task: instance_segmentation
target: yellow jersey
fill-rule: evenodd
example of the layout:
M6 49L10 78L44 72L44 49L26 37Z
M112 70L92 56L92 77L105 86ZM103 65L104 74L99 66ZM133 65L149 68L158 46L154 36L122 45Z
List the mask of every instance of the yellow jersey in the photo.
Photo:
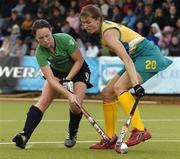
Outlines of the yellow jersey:
M120 41L124 46L127 52L128 51L129 53L133 53L135 51L136 45L140 43L140 42L145 38L141 36L141 35L127 27L123 25L116 23L115 23L111 21L104 20L103 22L102 20L101 27L101 44L104 46L106 46L106 42L105 42L103 34L108 30L113 29L117 29L120 33L120 39L119 39Z

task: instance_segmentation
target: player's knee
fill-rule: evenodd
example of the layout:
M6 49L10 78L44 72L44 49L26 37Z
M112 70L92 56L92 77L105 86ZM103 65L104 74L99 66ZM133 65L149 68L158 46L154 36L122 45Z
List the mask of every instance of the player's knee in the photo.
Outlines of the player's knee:
M51 103L51 102L52 101L47 98L40 98L40 99L37 103L36 105L40 108L39 109L43 111L44 112L48 107Z
M102 91L101 94L102 94L102 98L105 99L109 98L111 95L110 90L109 89L105 87Z
M117 96L123 93L125 89L119 85L115 84L114 83L113 90L115 92L116 96Z
M75 114L78 114L82 111L75 105L70 105L70 111Z

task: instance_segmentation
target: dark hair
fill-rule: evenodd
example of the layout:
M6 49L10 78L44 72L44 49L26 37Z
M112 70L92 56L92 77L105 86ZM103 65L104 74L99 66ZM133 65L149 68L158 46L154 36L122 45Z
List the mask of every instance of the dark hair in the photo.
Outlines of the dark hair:
M96 6L94 5L88 5L84 7L83 7L80 13L80 17L84 17L89 16L93 18L94 19L96 19L102 16L101 13L100 9Z
M24 39L22 35L18 35L16 38L16 39L20 39L18 40L24 41Z
M32 28L32 34L35 36L38 29L44 28L48 28L51 29L52 28L49 22L43 19L40 19L36 20L33 24L31 30Z

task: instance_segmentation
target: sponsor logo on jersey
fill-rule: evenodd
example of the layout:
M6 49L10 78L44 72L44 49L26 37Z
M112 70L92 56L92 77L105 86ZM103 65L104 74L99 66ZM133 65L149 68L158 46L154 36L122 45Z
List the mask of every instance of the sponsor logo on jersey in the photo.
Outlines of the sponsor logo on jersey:
M76 43L71 39L70 38L69 43L70 45L74 45Z
M49 60L53 60L53 57L50 56L48 59Z

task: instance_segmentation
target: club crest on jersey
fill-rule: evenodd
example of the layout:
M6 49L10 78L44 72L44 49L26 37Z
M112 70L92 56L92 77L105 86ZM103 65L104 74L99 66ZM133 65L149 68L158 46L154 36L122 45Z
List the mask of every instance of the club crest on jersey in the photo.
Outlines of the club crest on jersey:
M74 45L75 44L73 40L71 39L70 38L69 43L70 45Z
M53 57L50 56L48 59L49 60L53 60Z

